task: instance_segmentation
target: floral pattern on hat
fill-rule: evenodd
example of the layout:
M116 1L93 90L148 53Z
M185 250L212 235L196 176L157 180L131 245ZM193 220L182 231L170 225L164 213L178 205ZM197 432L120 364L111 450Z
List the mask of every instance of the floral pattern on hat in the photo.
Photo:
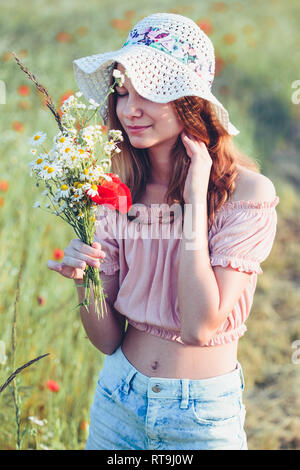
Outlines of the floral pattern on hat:
M157 27L153 27L149 26L143 31L139 31L134 27L130 32L127 41L123 44L122 48L128 45L137 44L141 44L155 48L171 55L185 64L201 78L209 83L210 88L214 79L213 64L211 60L209 64L208 76L204 73L203 68L204 62L201 61L193 47L193 46L168 32L164 32Z

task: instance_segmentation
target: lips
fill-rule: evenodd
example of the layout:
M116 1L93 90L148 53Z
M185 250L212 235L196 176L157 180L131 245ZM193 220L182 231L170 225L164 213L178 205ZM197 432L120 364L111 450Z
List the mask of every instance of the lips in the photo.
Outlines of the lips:
M136 130L146 128L151 126L126 126L130 129Z

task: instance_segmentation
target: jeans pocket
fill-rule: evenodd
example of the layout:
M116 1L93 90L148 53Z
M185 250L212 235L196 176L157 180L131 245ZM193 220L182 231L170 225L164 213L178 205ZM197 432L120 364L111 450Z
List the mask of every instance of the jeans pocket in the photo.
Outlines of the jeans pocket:
M234 422L239 423L242 404L240 394L231 394L224 397L219 397L213 400L193 399L192 402L192 411L194 419L201 424L214 427L225 425L233 424Z
M114 400L122 386L123 382L121 378L117 381L112 379L113 378L109 378L103 377L100 373L97 383L97 388L96 386L97 391L101 393L102 395L111 400Z

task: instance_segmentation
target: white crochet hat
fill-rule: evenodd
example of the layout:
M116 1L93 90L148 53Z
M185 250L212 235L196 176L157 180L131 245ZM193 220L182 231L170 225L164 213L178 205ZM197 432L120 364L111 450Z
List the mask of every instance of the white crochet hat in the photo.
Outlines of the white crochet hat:
M127 40L119 50L80 58L73 61L74 74L79 88L87 100L91 98L101 104L108 92L111 76L115 62L119 62L125 69L135 90L143 97L156 103L167 103L185 96L198 96L211 102L217 117L222 125L230 135L239 135L239 130L234 127L229 120L228 112L212 93L211 89L215 71L215 59L213 43L194 21L181 15L168 13L157 13L145 17L135 25L129 33ZM104 123L108 122L108 112L107 99L99 111Z

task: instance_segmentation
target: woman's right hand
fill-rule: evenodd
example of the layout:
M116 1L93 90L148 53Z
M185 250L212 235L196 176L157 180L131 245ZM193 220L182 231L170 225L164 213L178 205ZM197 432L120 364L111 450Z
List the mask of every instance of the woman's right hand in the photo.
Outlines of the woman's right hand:
M101 249L101 244L97 242L93 242L92 247L84 243L79 239L72 239L68 246L64 252L64 257L61 263L53 260L48 260L47 267L52 270L56 271L65 277L76 280L82 280L87 264L99 269L101 261L106 255Z

